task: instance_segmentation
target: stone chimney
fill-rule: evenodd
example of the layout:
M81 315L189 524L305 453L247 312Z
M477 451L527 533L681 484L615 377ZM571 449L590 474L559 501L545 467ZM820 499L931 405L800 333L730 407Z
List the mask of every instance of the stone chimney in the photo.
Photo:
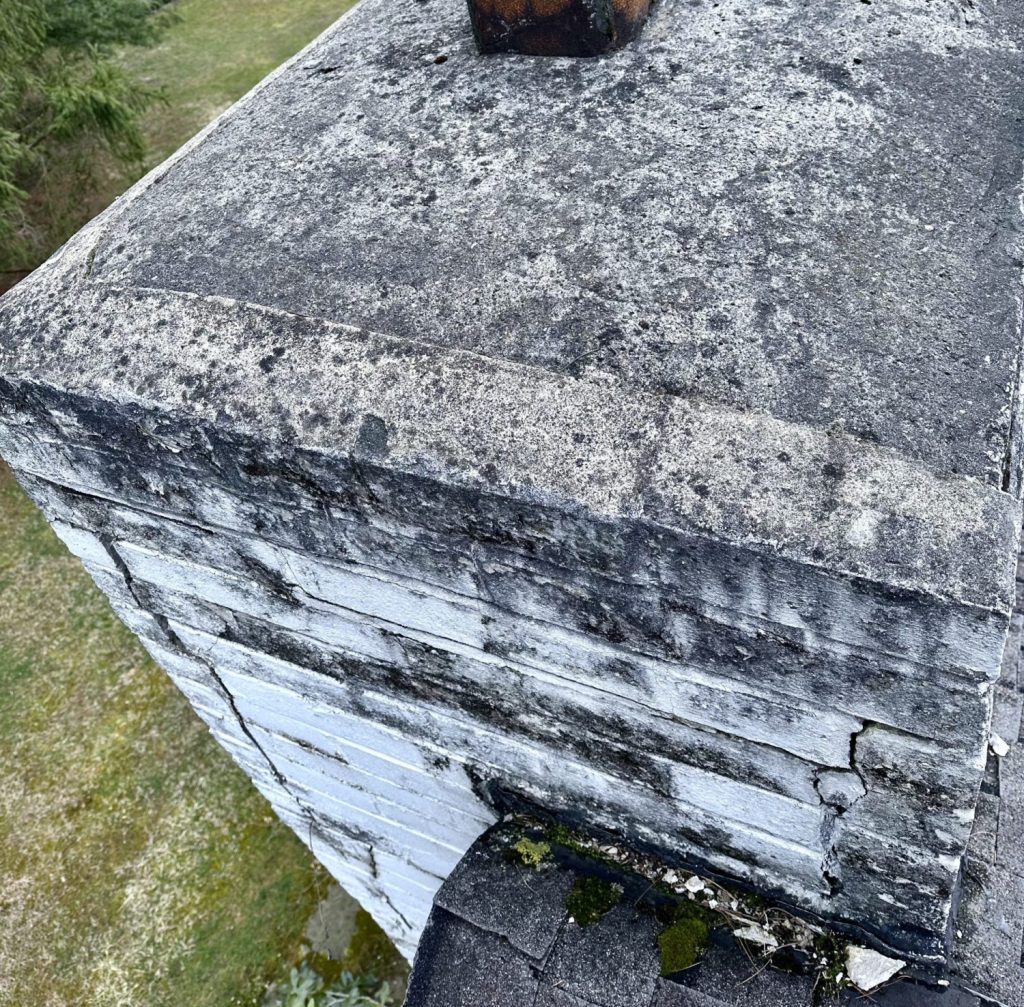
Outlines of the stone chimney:
M463 6L453 0L367 0L127 194L0 302L0 452L133 629L283 818L410 955L442 881L479 834L510 808L525 808L739 882L923 964L942 964L989 740L992 694L1011 614L1020 520L1019 348L1022 13L1005 3L965 17L916 0L835 4L660 1L640 37L614 54L587 60L480 56Z

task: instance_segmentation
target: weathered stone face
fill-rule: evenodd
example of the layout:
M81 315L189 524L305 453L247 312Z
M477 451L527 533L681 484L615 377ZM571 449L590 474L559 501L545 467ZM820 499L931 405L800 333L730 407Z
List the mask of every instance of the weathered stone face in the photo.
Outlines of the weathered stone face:
M587 61L479 58L458 4L368 1L119 202L0 303L0 451L118 607L283 816L407 951L413 947L439 881L507 803L522 803L728 876L860 929L906 956L942 960L962 853L971 827L1012 598L1020 519L1018 190L1024 13L980 3L969 21L914 0L882 4L660 5L639 42L611 58Z

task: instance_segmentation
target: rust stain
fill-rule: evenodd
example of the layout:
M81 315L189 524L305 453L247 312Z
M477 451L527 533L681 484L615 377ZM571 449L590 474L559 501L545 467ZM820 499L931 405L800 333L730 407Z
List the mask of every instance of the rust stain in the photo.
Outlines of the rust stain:
M635 21L641 23L645 20L651 5L651 0L614 0L613 6L616 12L631 21Z
M572 0L533 0L532 7L532 11L537 18L551 18L557 16L570 6Z
M621 48L638 35L649 14L652 0L468 0L472 26L480 53L514 53L543 56L595 56Z

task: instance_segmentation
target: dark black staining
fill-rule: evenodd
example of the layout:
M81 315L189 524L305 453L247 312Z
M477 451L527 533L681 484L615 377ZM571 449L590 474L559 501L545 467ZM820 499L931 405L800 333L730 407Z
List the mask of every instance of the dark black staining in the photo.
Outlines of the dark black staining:
M625 658L611 658L597 664L596 671L600 676L638 688L645 688L647 684L647 675L634 662Z
M852 72L844 65L825 61L819 61L810 66L814 73L838 89L849 90L853 89L854 81Z
M467 715L479 724L563 749L610 773L647 785L654 793L671 800L671 785L660 766L643 759L642 751L657 752L662 757L761 785L769 790L778 790L778 781L738 753L734 756L698 741L688 744L659 727L658 718L653 718L647 731L639 735L635 719L596 715L567 704L555 704L515 685L519 677L510 670L508 695L498 698L486 683L476 683L470 670L447 652L396 636L391 637L403 646L407 659L414 659L418 674L411 676L389 666L351 655L328 654L317 646L305 644L301 638L241 614L225 634L226 638L353 687L353 703L362 708L361 693L364 689L384 689L410 700L427 703ZM372 718L379 714L369 706L362 713ZM392 725L406 731L410 727L403 722ZM536 724L538 711L544 718L544 723Z
M383 419L373 414L366 414L360 426L356 441L356 449L360 455L375 458L385 456L388 451L388 431L387 426Z
M347 821L343 822L319 810L315 817L322 826L355 842L367 846L370 852L371 860L370 865L376 878L376 866L372 860L373 847L377 840L376 836ZM329 835L320 835L328 846L334 845ZM312 830L316 833L320 831L314 826Z
M294 592L295 585L287 581L280 571L264 563L252 555L248 555L242 558L242 562L246 575L254 582L258 584L271 594L290 605L296 605L296 600Z
M318 757L323 757L334 761L344 766L348 766L349 762L345 757L335 750L328 751L323 749L319 749L304 739L285 733L281 736L303 750Z
M513 806L514 802L502 781L490 767L482 767L468 762L463 764L463 770L470 784L471 790L484 806L493 810L498 818L502 818L516 810Z
M271 373L278 362L284 355L286 351L284 347L277 346L269 353L259 360L259 366L262 371L267 374Z
M515 555L514 565L557 580L566 568L592 576L587 594L602 599L597 611L580 604L569 624L663 658L704 662L709 652L682 648L671 621L682 615L701 640L713 634L722 641L712 665L732 677L744 673L730 647L737 632L700 614L698 584L709 579L727 586L730 571L736 572L736 604L742 603L742 582L754 575L782 592L794 578L801 586L808 629L832 636L831 604L813 571L665 529L644 522L616 523L560 512L538 501L515 501L490 492L462 488L386 470L368 460L355 464L297 448L270 449L233 425L212 424L196 427L128 405L101 408L81 396L0 380L4 406L48 430L52 414L72 415L82 447L69 446L74 463L100 467L96 476L129 500L150 508L154 496L189 523L203 524L203 517L195 512L194 474L181 468L182 457L208 474L208 484L239 499L263 499L271 537L322 556L344 555L344 540L328 518L332 512L365 525L367 518L422 529L423 536L443 536L454 550L476 551L489 562ZM906 612L921 624L925 603L920 595L853 580L848 585L849 604L864 606L880 648L903 652ZM797 646L798 635L778 625L758 646L758 672L792 688L815 682L814 653ZM841 677L859 694L885 687L887 675L852 651ZM387 429L380 417L366 416L357 439L365 446L386 445ZM674 600L671 612L650 606L649 598L668 589ZM937 641L934 651L917 655L921 662L949 663ZM828 472L838 475L844 459L836 450ZM933 633L923 635L940 639L943 623L937 611ZM489 583L499 601L504 596L495 577ZM550 599L562 609L570 602Z
M443 536L454 551L478 552L488 564L515 555L514 566L531 570L554 583L565 568L589 575L587 596L601 600L596 609L583 599L549 598L582 631L663 659L684 660L732 677L766 674L787 692L808 690L812 698L818 681L815 652L801 644L802 635L778 625L756 641L753 661L741 662L734 647L739 632L701 614L694 585L709 578L726 587L735 581L737 605L743 601L742 582L754 575L781 591L793 576L799 577L809 629L832 636L829 596L817 594L816 575L804 567L792 576L779 561L770 564L753 554L638 522L630 526L580 518L534 502L528 505L498 496L389 472L367 461L356 465L297 449L269 450L237 429L216 424L189 428L130 406L99 410L95 403L65 393L0 381L6 405L45 427L49 413L71 414L82 433L81 464L102 465L97 477L147 508L157 493L165 507L193 525L204 522L194 505L194 475L179 468L184 456L208 473L209 485L239 497L265 500L266 528L255 529L278 541L322 556L346 555L344 532L329 519L332 512L365 526L367 517L419 528L423 537ZM902 651L906 612L922 622L922 598L909 592L851 581L850 603L865 605L880 647ZM841 670L842 687L883 700L885 690L904 678L851 650ZM935 717L938 726L955 730L948 710L936 709L922 687L916 715ZM674 601L670 610L649 604L653 593L669 589ZM489 577L489 587L502 605L511 603L497 576ZM935 654L921 653L920 661L948 662L937 642ZM526 572L510 578L507 590L515 591ZM941 636L942 618L937 614L931 637ZM672 629L678 618L685 618L685 635ZM384 423L370 420L365 429L379 432ZM181 452L168 450L168 443L181 445ZM696 649L679 643L688 636ZM832 465L843 463L838 451Z
M389 637L402 647L407 661L417 670L414 675L393 665L304 644L301 638L241 614L225 632L225 638L323 675L352 688L351 701L355 710L374 720L381 714L362 697L365 691L379 691L430 706L453 711L499 733L531 740L562 750L588 764L598 766L610 774L644 787L667 801L674 797L670 776L662 763L645 757L647 751L675 754L673 740L655 729L648 736L638 737L636 720L576 707L569 699L536 691L513 669L507 669L506 687L499 693L485 680L478 681L471 665L448 652L395 634ZM696 751L690 757L699 764L700 756ZM411 725L404 723L396 725L408 731Z

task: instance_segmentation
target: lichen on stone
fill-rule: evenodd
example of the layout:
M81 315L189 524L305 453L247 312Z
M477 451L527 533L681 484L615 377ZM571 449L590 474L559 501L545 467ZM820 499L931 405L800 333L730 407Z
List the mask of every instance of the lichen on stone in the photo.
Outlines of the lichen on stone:
M542 841L535 841L524 835L512 846L512 850L518 859L523 865L536 868L540 867L550 853L550 845Z

